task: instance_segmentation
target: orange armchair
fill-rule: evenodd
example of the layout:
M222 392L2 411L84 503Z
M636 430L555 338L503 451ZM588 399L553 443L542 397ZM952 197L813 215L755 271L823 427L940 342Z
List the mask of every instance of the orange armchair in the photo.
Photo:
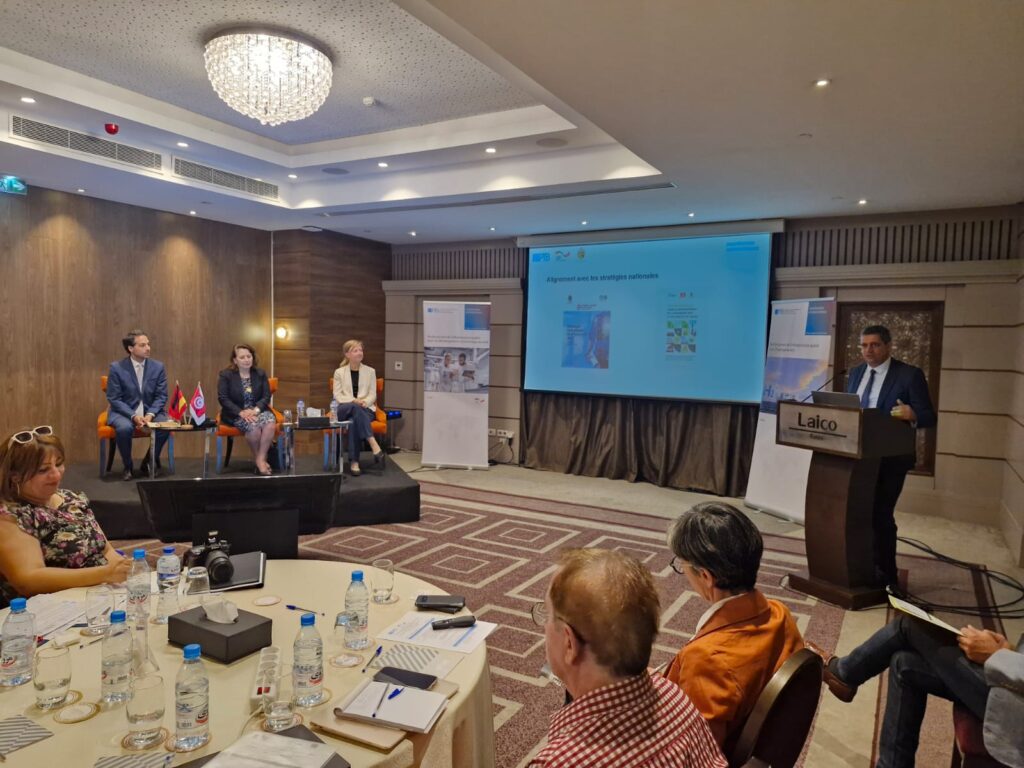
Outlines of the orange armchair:
M116 433L113 427L107 424L108 409L104 409L97 417L97 434L99 442L99 477L104 477L111 469L116 451ZM174 475L174 437L172 432L169 436L168 445L168 468L170 473ZM136 427L133 433L133 439L150 438L149 430ZM106 393L108 377L105 375L100 376L101 390Z
M229 424L223 423L221 419L221 412L218 410L217 421L218 425L215 432L216 440L216 473L221 474L223 467L228 465L232 452L234 437L242 437L242 432ZM271 406L271 410L274 414L277 423L276 435L279 439L283 432L283 414ZM278 467L283 469L284 463L284 449L283 440L277 439ZM278 377L267 377L272 397L276 393L278 386ZM226 453L223 445L226 439Z

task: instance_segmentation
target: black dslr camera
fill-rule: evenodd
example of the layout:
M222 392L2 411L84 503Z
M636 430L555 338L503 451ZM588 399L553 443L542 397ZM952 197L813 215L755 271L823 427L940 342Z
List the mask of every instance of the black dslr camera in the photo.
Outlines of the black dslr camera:
M193 546L185 555L185 569L198 566L207 568L211 585L219 585L230 581L235 570L230 559L230 544L225 540L219 539L219 531L209 531L206 543Z

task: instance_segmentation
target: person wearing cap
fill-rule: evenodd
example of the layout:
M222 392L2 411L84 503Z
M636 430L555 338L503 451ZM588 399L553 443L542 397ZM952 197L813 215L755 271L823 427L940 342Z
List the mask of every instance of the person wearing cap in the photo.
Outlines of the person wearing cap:
M39 426L34 429L16 432L0 444L0 597L6 605L13 597L25 597L72 588L125 581L130 563L113 549L95 518L84 494L60 488L65 466L65 453L62 443L49 426Z

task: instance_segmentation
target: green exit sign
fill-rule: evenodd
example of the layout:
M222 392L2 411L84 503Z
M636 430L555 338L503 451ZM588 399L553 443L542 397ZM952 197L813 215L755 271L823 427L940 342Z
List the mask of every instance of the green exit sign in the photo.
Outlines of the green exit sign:
M28 190L27 184L20 178L10 175L0 175L0 193L20 195L26 195Z

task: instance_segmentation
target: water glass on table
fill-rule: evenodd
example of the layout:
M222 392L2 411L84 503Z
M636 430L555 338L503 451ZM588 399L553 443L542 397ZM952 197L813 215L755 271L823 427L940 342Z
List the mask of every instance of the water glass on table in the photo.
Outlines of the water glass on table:
M82 635L93 636L103 635L109 625L110 615L115 608L114 603L114 591L109 587L104 585L89 588L86 592L86 613L87 627L82 631Z
M389 559L378 559L373 561L371 565L374 570L371 577L372 595L372 601L379 604L390 603L394 586L394 563Z
M164 681L160 675L151 674L142 677L134 678L131 684L131 695L126 704L126 714L129 724L129 732L125 744L128 748L140 750L151 746L162 739L162 725L165 712Z
M37 707L44 710L52 709L63 705L69 692L71 679L71 661L68 647L59 647L51 646L37 650L34 658L32 683L35 690Z
M205 567L197 566L189 568L186 574L186 590L185 588L186 600L191 608L203 604L205 600L210 594L210 583L208 571Z
M276 671L277 676L273 678L274 672L268 672L259 682L269 689L270 695L265 695L263 699L263 709L265 717L265 729L274 732L285 730L295 724L295 704L291 665L279 665Z

